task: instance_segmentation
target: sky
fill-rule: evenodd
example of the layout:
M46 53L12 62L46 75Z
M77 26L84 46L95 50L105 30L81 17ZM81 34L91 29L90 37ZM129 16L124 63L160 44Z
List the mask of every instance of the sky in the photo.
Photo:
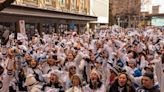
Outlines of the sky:
M151 1L146 3L142 6L144 7L141 7L141 11L146 12L144 11L149 11L151 14L152 10L152 6L156 6L159 5L159 13L164 13L164 0L146 0L146 1L147 1ZM140 1L145 1L143 0Z

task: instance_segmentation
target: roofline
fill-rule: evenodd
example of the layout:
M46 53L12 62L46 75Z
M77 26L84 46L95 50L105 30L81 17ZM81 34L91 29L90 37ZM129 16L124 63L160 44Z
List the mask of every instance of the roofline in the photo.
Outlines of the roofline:
M39 17L50 18L55 18L68 19L79 20L92 21L96 21L97 19L97 17L95 16L80 14L70 13L68 12L58 11L54 9L54 10L49 9L45 9L36 7L33 7L21 5L12 4L10 7L6 8L2 11L0 13L3 13L12 15L16 15L31 16Z

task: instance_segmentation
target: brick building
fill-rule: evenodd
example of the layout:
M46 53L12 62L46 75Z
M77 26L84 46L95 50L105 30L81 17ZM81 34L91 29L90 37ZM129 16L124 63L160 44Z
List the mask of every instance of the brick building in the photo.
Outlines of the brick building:
M110 25L117 24L123 27L135 27L137 25L137 21L136 21L139 17L140 11L141 1L139 0L110 0L109 5L110 10L109 8L110 15L109 13L109 19Z

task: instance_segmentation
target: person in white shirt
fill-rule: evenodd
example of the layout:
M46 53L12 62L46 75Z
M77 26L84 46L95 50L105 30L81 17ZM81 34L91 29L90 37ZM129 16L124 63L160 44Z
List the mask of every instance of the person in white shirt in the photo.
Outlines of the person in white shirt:
M95 69L93 69L90 73L89 77L90 76L89 84L84 87L83 86L83 91L86 92L106 92L106 87L105 86L101 81L101 77L102 77L100 72Z
M8 76L7 71L4 67L0 66L0 92L9 92L9 86L11 79L12 81L13 75L9 75Z
M68 92L83 92L82 88L82 84L80 76L81 75L75 74L71 77L72 85L72 87L65 91Z

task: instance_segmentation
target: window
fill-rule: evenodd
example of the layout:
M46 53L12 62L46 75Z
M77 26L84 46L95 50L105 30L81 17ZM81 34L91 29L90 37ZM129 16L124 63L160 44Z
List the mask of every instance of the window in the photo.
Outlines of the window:
M28 5L32 5L36 6L38 4L38 0L23 0L23 3Z
M66 8L69 9L70 9L70 1L68 0L66 0L65 4L66 2Z
M32 38L32 36L34 36L36 32L35 30L37 29L37 24L31 23L27 23L25 24L26 32L27 36L30 41Z
M155 6L152 6L152 13L154 14L158 14L159 12L159 5Z
M76 9L77 4L76 0L72 0L72 8L75 9Z
M2 44L6 45L6 44L8 40L7 40L10 33L15 33L15 24L14 23L6 22L0 22L0 44ZM8 33L9 31L9 35Z
M65 0L59 0L60 6L65 6Z
M81 0L81 9L84 9L85 7L85 0Z
M55 24L43 24L43 32L46 34L53 34L51 33L55 32Z
M45 0L45 4L50 5L52 5L52 0Z
M64 4L65 2L65 0L61 0L61 3Z
M58 30L60 33L64 33L64 32L68 31L68 24L59 24L58 26Z

